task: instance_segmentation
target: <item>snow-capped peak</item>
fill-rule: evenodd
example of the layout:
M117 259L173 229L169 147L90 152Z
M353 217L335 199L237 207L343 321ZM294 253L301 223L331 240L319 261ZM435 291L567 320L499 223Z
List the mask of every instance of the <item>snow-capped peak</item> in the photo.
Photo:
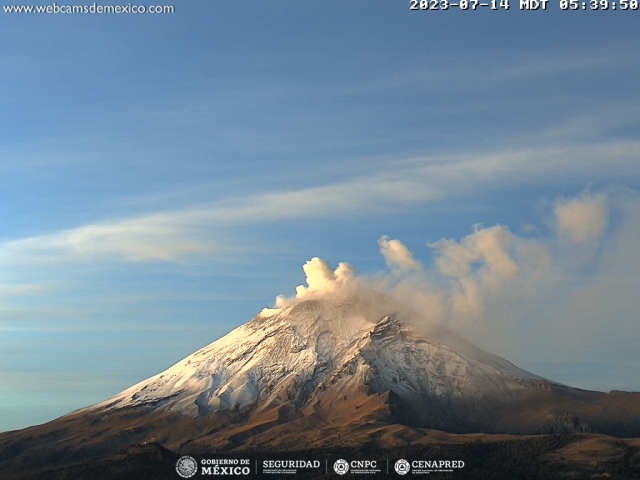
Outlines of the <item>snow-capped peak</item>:
M93 407L110 409L143 405L179 411L195 417L217 411L249 408L257 411L290 402L299 408L311 401L327 384L339 384L343 390L365 385L371 393L391 391L414 403L421 398L459 398L465 396L508 396L511 389L523 387L520 379L540 379L496 356L486 353L443 327L431 326L426 336L408 323L406 313L387 296L369 294L367 298L339 297L305 300L281 309L265 309L252 320L158 374Z

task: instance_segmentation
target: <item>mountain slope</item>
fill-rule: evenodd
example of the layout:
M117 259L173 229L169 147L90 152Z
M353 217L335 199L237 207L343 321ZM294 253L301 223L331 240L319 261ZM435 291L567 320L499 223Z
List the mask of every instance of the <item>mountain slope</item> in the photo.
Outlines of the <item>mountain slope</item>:
M508 401L521 390L550 388L550 383L474 346L442 327L431 327L429 337L421 334L404 319L406 314L380 295L380 300L349 298L341 301L323 300L307 300L282 310L259 315L249 322L186 358L167 370L91 408L108 410L142 405L179 412L194 418L205 416L213 412L251 410L253 415L283 405L299 410L326 397L329 386L333 395L343 396L363 388L370 394L392 392L400 399L418 408L426 402L465 402L477 406L486 403ZM455 345L457 351L446 344Z
M302 301L281 310L265 310L249 322L189 356L167 370L128 389L106 401L72 413L47 424L0 435L0 471L15 472L44 465L88 459L145 442L156 442L175 451L198 451L256 449L264 451L343 447L351 443L373 442L376 446L409 444L423 437L425 427L457 433L475 432L528 434L590 431L640 437L640 395L590 392L561 385L537 376L475 346L442 326L414 327L419 314L406 309L384 295L371 292L358 295L326 297Z

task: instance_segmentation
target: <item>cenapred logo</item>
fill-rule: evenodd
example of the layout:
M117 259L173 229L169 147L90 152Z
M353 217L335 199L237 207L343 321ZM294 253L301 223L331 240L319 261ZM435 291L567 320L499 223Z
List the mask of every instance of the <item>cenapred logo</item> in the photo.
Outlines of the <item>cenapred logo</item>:
M334 470L338 475L342 475L346 474L349 470L349 464L346 460L342 459L340 459L335 462L333 466Z
M404 459L400 459L395 463L394 468L396 472L400 475L404 475L410 472L410 465L408 461Z
M197 461L193 457L189 456L183 456L179 458L176 464L176 471L180 477L185 478L191 478L197 473L198 465Z

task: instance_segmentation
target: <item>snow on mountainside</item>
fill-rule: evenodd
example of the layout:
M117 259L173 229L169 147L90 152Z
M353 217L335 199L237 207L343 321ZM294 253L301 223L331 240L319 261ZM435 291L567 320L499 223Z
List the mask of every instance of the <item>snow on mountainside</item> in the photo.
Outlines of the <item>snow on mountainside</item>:
M441 325L425 323L430 314L408 309L387 295L360 286L354 287L336 281L322 291L298 289L296 299L284 299L277 309L265 309L252 320L162 372L101 403L71 413L46 424L0 435L0 471L13 474L40 469L46 473L58 465L76 465L112 454L121 463L123 449L158 444L182 454L209 452L329 452L362 447L363 451L429 444L444 432L475 435L450 437L454 442L477 442L477 433L528 434L595 432L619 436L640 436L640 395L621 392L610 394L582 390L554 383L525 371L503 359L486 352ZM310 264L304 272L315 286ZM85 478L62 470L64 478Z
M455 438L476 442L478 433L527 434L594 432L620 436L640 436L640 398L637 394L592 392L561 385L526 372L505 360L484 351L442 326L424 324L428 313L411 311L384 294L360 288L353 290L335 290L329 295L307 294L276 309L268 309L240 327L160 373L99 404L69 414L46 424L0 435L0 471L17 473L34 467L50 469L52 464L68 464L155 442L180 453L257 451L264 452L332 451L359 446L370 449L427 444L434 430L474 436Z
M249 322L184 359L165 371L130 388L110 399L89 408L108 410L142 405L179 412L196 417L219 411L249 408L255 412L290 403L299 409L309 404L329 386L340 392L351 391L365 385L371 393L392 392L410 404L418 406L427 399L454 400L468 399L479 402L509 399L516 390L539 388L547 382L499 357L485 352L442 326L432 326L423 334L410 325L408 317L415 314L400 307L384 295L371 292L365 296L305 300L282 309L265 310Z

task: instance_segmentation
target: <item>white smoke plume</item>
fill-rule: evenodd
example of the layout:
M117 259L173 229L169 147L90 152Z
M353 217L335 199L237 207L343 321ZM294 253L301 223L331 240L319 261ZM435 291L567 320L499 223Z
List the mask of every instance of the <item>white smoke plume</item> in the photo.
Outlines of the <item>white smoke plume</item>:
M486 317L487 307L491 302L508 296L511 302L543 281L552 264L551 255L547 248L536 241L524 239L515 235L505 226L497 225L486 229L476 225L473 232L460 240L444 239L426 245L432 252L432 268L427 268L415 259L412 253L400 240L382 236L378 242L381 254L390 270L369 276L358 276L349 264L340 262L335 270L325 261L316 257L307 262L303 267L307 286L297 286L295 298L279 296L276 300L275 308L280 309L305 299L330 295L349 295L356 291L371 290L383 291L423 314L424 321L445 323L455 327L466 328L472 323L479 323ZM264 315L275 310L266 309Z
M555 210L555 224L557 231L560 236L565 237L576 243L582 243L590 240L599 239L603 234L607 224L608 212L608 204L607 197L603 194L594 195L584 194L581 197L573 199L559 201L556 205Z
M388 236L384 235L378 241L381 255L383 256L388 267L393 270L418 270L422 269L422 265L414 259L413 255L411 252L403 243L396 239L392 239L390 240Z
M296 289L296 296L292 299L281 296L277 297L276 301L275 308L283 308L296 302L295 301L314 296L324 296L335 293L342 293L356 288L356 273L352 266L344 262L339 263L334 271L327 262L315 256L304 264L303 269L306 279L307 286L299 285Z
M623 258L635 257L629 246L635 244L635 238L627 238L638 228L621 228L617 231L607 232L611 198L606 194L593 194L586 192L573 199L559 199L550 211L552 229L545 231L544 225L526 234L516 233L504 225L485 227L476 225L469 234L458 240L445 238L426 244L425 261L420 262L400 240L382 236L377 243L388 270L368 275L356 275L350 264L340 263L334 271L326 261L315 257L303 266L307 286L299 286L293 298L277 297L276 308L282 308L304 299L320 296L376 290L390 295L418 312L424 325L436 322L447 325L486 349L509 358L519 359L537 345L549 345L555 342L564 342L559 348L566 350L580 336L586 342L593 324L603 325L605 317L599 320L584 312L584 296L579 293L598 291L599 305L607 305L603 299L608 295L622 305L636 297L630 291L640 284L640 267L629 273L631 263ZM629 216L621 225L640 224L640 198L633 194L620 203ZM612 276L617 264L623 264L631 280L614 290ZM606 316L606 321L614 324L617 320L613 314ZM625 311L634 311L629 304ZM592 248L601 244L601 250Z

